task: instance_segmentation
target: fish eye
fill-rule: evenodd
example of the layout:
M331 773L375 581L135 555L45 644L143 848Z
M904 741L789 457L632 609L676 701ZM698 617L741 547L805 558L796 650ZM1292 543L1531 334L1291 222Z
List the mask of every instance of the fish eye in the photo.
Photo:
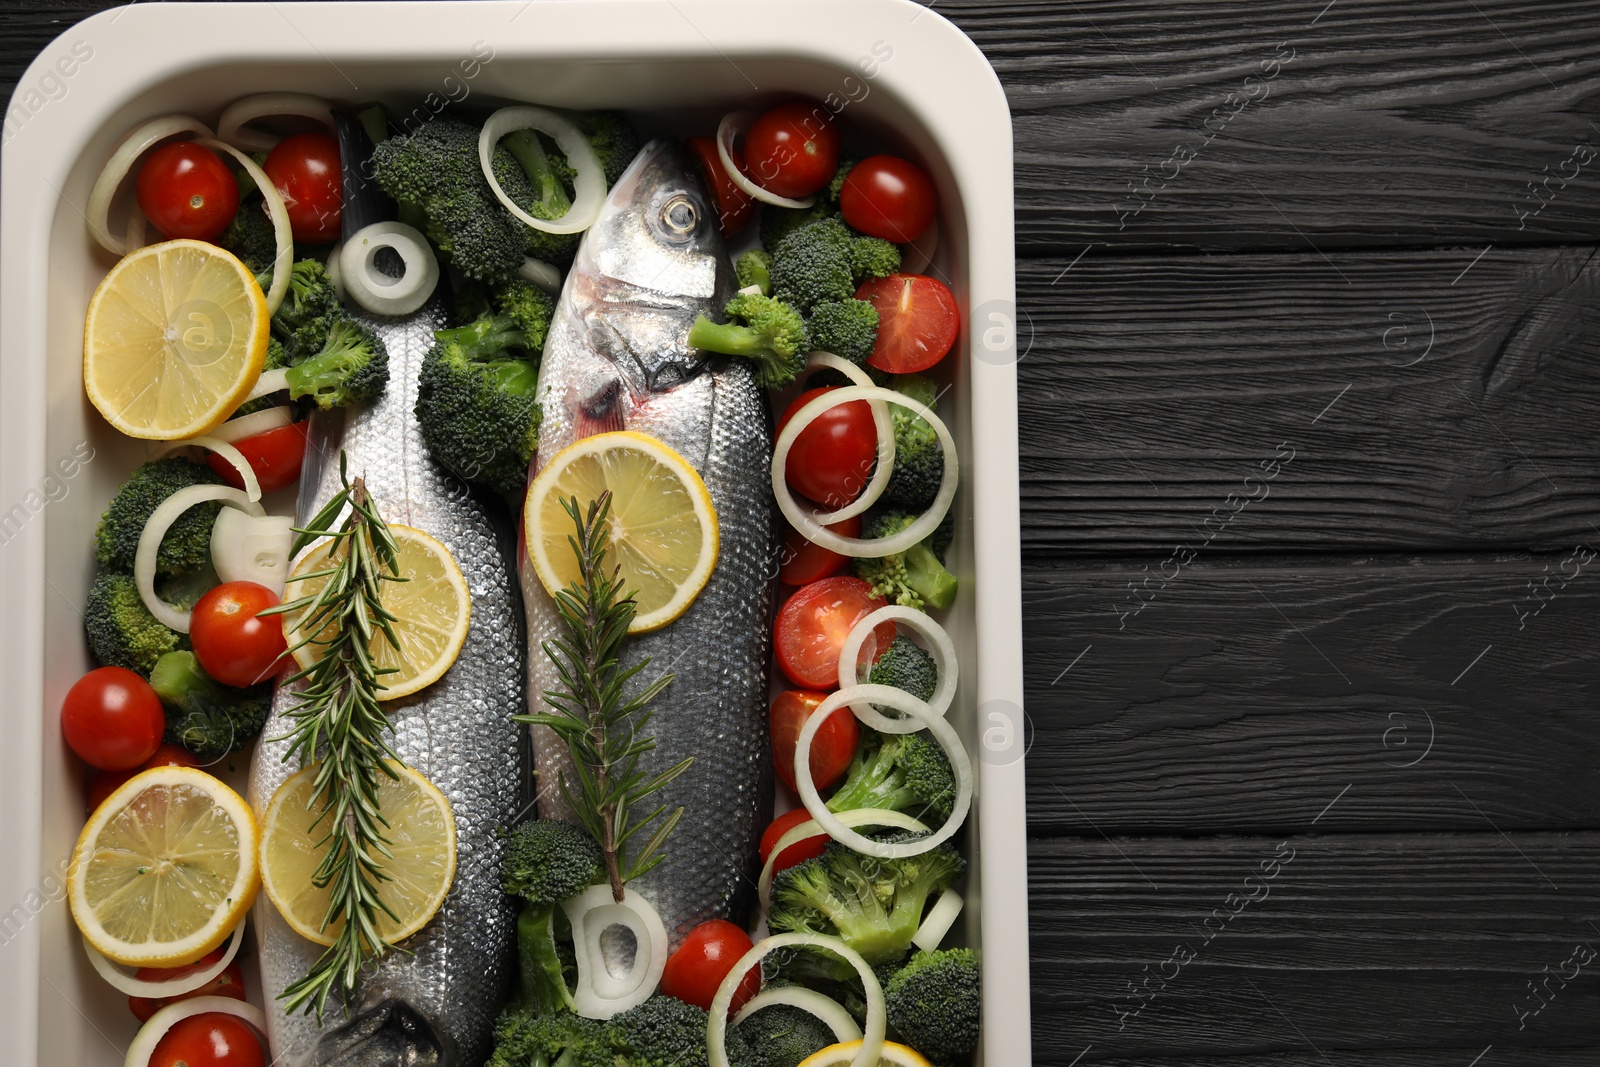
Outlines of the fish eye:
M680 194L671 198L662 205L658 216L663 228L671 235L686 236L694 232L699 220L699 211L694 202L687 196Z

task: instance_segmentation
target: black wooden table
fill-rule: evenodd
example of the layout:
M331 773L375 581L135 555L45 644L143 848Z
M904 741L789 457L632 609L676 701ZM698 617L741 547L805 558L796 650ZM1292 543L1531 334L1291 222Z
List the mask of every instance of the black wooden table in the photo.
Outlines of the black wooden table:
M1600 1064L1600 753L1595 678L1600 622L1600 264L1600 6L1589 0L1280 0L1267 4L1156 0L940 1L934 6L977 40L1005 81L1016 129L1025 587L1034 1030L1036 1063L1253 1067L1593 1067ZM69 0L0 7L0 89L57 33L105 3Z

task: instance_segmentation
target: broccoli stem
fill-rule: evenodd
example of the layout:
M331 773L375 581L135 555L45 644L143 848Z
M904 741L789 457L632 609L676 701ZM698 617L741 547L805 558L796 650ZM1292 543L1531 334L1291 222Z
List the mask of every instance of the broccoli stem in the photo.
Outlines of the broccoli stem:
M527 903L518 918L517 931L523 1004L536 1015L543 1016L574 1010L575 1004L566 982L554 935L554 914L556 906Z
M927 606L940 610L948 608L955 598L958 585L956 577L943 566L925 540L915 545L904 553L907 575L907 584L921 596Z
M537 136L531 130L523 129L508 134L501 143L517 162L539 194L539 202L551 211L550 218L558 218L570 208L571 202L563 186L551 167L548 156Z
M893 803L904 790L893 787L895 763L891 749L899 744L897 740L886 738L882 743L871 749L864 759L859 750L854 758L845 781L827 802L828 809L835 812L867 808L892 808L898 811L902 805Z
M150 674L149 681L159 698L166 704L176 708L189 708L196 699L212 704L225 703L228 699L216 682L203 672L196 657L190 651L161 655Z
M509 320L502 316L483 316L466 326L436 331L435 338L442 343L453 343L459 345L466 357L476 362L488 362L508 348L515 347L525 347L527 339L525 333L509 324Z
M687 343L689 347L722 354L765 360L771 353L769 340L765 334L752 328L734 323L716 324L703 314L694 322L687 337Z

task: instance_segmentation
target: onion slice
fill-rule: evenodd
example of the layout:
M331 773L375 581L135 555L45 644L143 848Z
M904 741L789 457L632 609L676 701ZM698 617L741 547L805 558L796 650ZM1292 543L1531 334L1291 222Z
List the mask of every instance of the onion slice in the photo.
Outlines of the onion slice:
M563 274L560 269L549 263L529 257L525 257L523 264L516 273L519 277L540 289L553 298L559 298L563 282Z
M246 924L242 920L234 931L221 958L205 968L183 978L156 981L137 978L122 966L108 959L84 938L83 945L91 965L106 982L119 991L130 996L157 998L177 996L197 990L221 974L233 960L242 942Z
M326 266L328 277L337 297L343 302L347 294L339 261L345 244L341 241L335 243L328 255Z
M886 1016L883 992L874 972L861 956L838 939L824 935L807 933L787 933L767 937L744 954L723 979L710 1006L707 1027L707 1042L710 1067L730 1067L726 1049L727 1016L734 996L746 973L772 951L789 947L806 947L825 950L841 958L855 969L862 980L867 1007L866 1023L862 1046L850 1063L850 1067L876 1067L885 1037Z
M770 852L761 872L758 888L760 908L763 915L770 911L771 886L776 874L775 865L778 857L790 847L808 838L824 834L823 828L814 818L795 826L781 836ZM853 828L871 825L922 833L929 833L929 828L917 819L901 812L889 809L862 808L848 810L837 815L842 823Z
M134 573L137 587L147 608L159 622L180 633L189 633L191 613L177 610L156 596L154 585L158 550L167 530L183 513L196 504L216 500L256 516L264 515L264 510L259 503L250 500L244 492L225 485L204 484L188 486L174 492L155 508L142 530L136 551Z
M795 765L797 791L810 815L830 837L861 853L883 859L902 859L928 852L953 836L964 822L970 810L974 776L969 756L952 726L913 695L894 687L869 684L842 689L828 696L803 725L797 739ZM920 721L921 726L901 720L890 720L900 734L926 728L945 750L956 779L957 793L950 817L934 833L914 841L876 842L847 826L838 815L828 809L815 786L810 769L810 748L820 725L838 707L864 702L886 705Z
M244 484L246 496L252 503L261 499L261 490L258 478L251 464L233 444L211 435L202 435L178 442L177 445L204 448L214 453L229 463L239 475Z
M762 991L748 1001L733 1019L735 1026L762 1008L775 1005L785 1005L797 1008L814 1016L831 1029L837 1042L843 1043L862 1039L862 1030L849 1013L841 1004L816 990L800 986L784 986Z
M771 485L778 504L790 524L812 543L852 558L870 558L903 552L933 533L954 501L959 475L955 444L947 427L929 407L897 391L875 386L849 386L820 395L803 405L777 437L773 452ZM925 420L933 428L943 451L943 476L933 504L908 527L886 538L871 539L849 538L829 530L817 521L820 514L804 510L789 490L784 473L789 454L800 432L823 412L835 406L860 400L880 400L901 405Z
M213 431L209 436L218 440L231 444L247 438L292 424L294 411L292 407L286 405L261 410L230 419Z
M292 266L294 246L290 221L283 197L262 169L250 156L228 144L209 135L194 142L212 149L225 152L234 157L255 182L261 192L273 225L276 249L271 286L265 295L269 315L277 311L287 291Z
M887 404L880 400L868 401L873 420L877 443L877 455L873 476L858 498L836 511L815 514L812 519L822 526L831 525L864 513L880 499L892 476L896 452L892 425ZM872 387L876 384L860 367L832 353L818 350L809 354L806 371L825 368L837 371L857 386Z
M963 909L964 901L960 894L953 889L946 888L929 911L911 940L920 949L931 952L937 949Z
M208 138L212 136L211 130L197 119L186 115L170 115L152 120L138 127L125 137L107 162L93 185L85 214L91 236L106 250L118 256L125 255L130 249L126 241L114 237L109 230L109 215L112 201L132 167L146 151L167 138L186 133ZM134 222L130 216L129 233L133 233ZM142 231L142 215L139 226Z
M266 1019L261 1009L251 1004L228 997L206 996L179 1001L161 1008L141 1027L129 1048L124 1063L124 1067L148 1067L157 1046L169 1030L180 1021L200 1014L219 1013L233 1015L245 1021L262 1036L263 1052L266 1052Z
M922 637L934 659L937 673L936 688L928 702L931 713L943 717L952 703L958 681L958 661L953 642L944 628L924 612L897 605L890 605L876 610L858 622L848 635L841 650L839 665L840 688L851 688L861 683L858 676L860 650L866 639L882 622L892 622L907 627ZM883 733L913 732L922 728L914 724L908 732L905 719L889 719L866 703L851 708L861 722Z
M262 585L281 598L286 585L290 552L295 537L292 518L279 515L252 516L232 508L225 508L219 514L213 526L210 547L212 563L221 582L247 581Z
M247 124L261 118L283 115L314 119L332 131L337 131L331 106L325 100L311 95L291 92L267 92L241 98L224 109L218 121L216 137L247 152L270 151L282 140L282 136L248 128Z
M731 148L736 140L758 116L755 111L739 111L726 114L719 124L716 137L719 158L731 181L745 193L760 202L781 208L802 209L811 207L815 202L815 196L799 199L792 199L780 196L755 184L734 164L731 154Z
M367 311L386 316L408 315L420 308L433 294L440 276L438 262L426 238L413 227L396 221L383 221L368 225L353 235L341 246L338 271L343 285L350 298ZM389 277L376 267L376 255L383 247L393 250L404 261L404 274L398 278Z
M289 388L287 377L287 368L277 368L262 372L257 381L240 406L273 393L285 391Z
M664 971L668 955L668 935L657 910L635 891L628 891L622 903L614 900L609 885L598 885L561 904L571 923L577 954L578 978L574 996L576 1014L601 1021L642 1003L653 995ZM613 925L622 925L634 934L636 949L632 967L626 975L614 976L606 966L601 945L601 934Z
M510 106L496 111L487 119L480 133L479 154L481 169L496 197L511 213L531 227L552 234L572 234L587 230L599 217L606 194L604 170L583 132L568 119L551 110L529 106ZM568 211L556 220L537 219L515 202L502 188L493 172L492 155L500 140L509 134L524 129L531 129L551 137L576 173L573 201Z
M902 262L899 273L908 274L923 274L931 263L939 242L940 232L937 219L934 219L916 241L900 245L902 256Z

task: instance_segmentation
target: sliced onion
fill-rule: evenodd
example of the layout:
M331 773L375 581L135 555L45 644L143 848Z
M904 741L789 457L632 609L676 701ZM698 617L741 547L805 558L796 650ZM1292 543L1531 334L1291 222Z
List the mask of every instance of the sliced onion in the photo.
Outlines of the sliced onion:
M85 939L83 945L92 966L105 981L120 992L130 996L157 998L177 996L197 990L221 974L233 960L242 941L246 924L242 920L234 931L221 958L216 962L186 977L167 980L147 980L138 978L121 965L109 960Z
M146 240L146 234L147 220L136 202L130 205L125 231L125 242L129 253L144 247Z
M635 891L627 892L622 902L615 901L609 885L598 885L561 904L571 923L577 954L578 978L574 994L575 1012L587 1018L604 1020L644 1002L655 992L668 958L668 939L665 927L656 909ZM622 977L613 976L606 967L601 950L601 934L612 925L621 925L633 932L636 948L632 970Z
M526 256L517 273L519 277L542 290L553 298L559 298L563 282L563 275L560 269L549 263Z
M337 131L332 109L326 101L312 95L289 92L269 92L244 97L225 108L218 120L217 138L246 151L270 151L282 140L282 136L248 128L247 124L260 118L283 115L314 119L332 131Z
M771 483L779 507L792 526L811 542L848 557L871 558L903 552L932 534L948 511L956 493L959 474L954 442L946 426L931 409L899 391L873 386L848 386L821 394L804 404L779 434L774 446ZM829 530L817 520L827 515L804 510L789 490L784 472L791 449L800 432L828 408L860 400L880 400L900 405L926 421L933 428L943 451L943 476L933 504L908 527L888 537L873 539L848 538Z
M802 726L796 742L795 773L796 788L809 814L830 837L861 853L884 859L900 859L928 852L953 836L968 816L972 798L973 774L970 759L953 727L913 695L894 687L869 684L842 689L828 696ZM876 842L850 828L823 803L810 771L810 749L819 727L836 708L863 702L886 705L920 721L945 750L956 779L957 793L950 818L931 835L911 841ZM890 720L900 733L914 732L920 727L904 720Z
M745 193L758 201L778 207L793 209L810 208L815 202L815 196L797 200L783 197L764 189L750 180L734 163L731 154L731 149L735 141L758 116L753 110L727 113L719 124L716 138L719 156L723 167L734 184Z
M964 901L960 894L953 889L947 888L942 893L928 913L912 939L912 943L924 951L935 951L942 942L964 907Z
M931 263L939 242L940 233L937 219L934 219L916 241L901 245L902 261L899 273L908 274L922 274Z
M342 301L346 298L346 289L344 285L340 259L344 245L342 241L335 243L329 253L326 265L328 277L337 297Z
M143 528L136 551L134 570L137 588L146 607L159 622L180 633L189 633L190 612L177 610L156 596L154 585L157 557L161 542L171 525L189 508L203 502L215 500L257 516L265 513L260 503L249 500L245 493L229 486L208 484L187 486L174 492L155 508Z
M196 1015L218 1013L233 1015L245 1021L261 1035L265 1052L266 1019L262 1010L246 1002L223 996L206 996L175 1002L160 1009L141 1027L129 1048L123 1067L147 1067L162 1037L178 1022Z
M883 993L875 973L860 955L836 938L811 933L786 933L767 937L746 952L723 979L709 1009L707 1032L707 1044L710 1067L730 1067L726 1049L727 1015L737 989L748 971L773 950L789 947L810 947L830 952L847 962L856 970L862 981L867 1005L866 1027L862 1045L848 1067L877 1067L885 1036L886 1018Z
M120 256L130 251L126 243L111 235L109 228L109 214L112 201L132 167L147 150L163 140L182 133L190 133L202 137L212 137L211 130L197 119L184 115L171 115L152 120L136 128L119 145L105 165L92 187L85 216L91 235L106 250Z
M571 234L585 231L598 219L606 197L606 186L603 167L583 132L568 119L551 110L529 106L512 106L499 109L486 120L479 137L480 168L497 198L511 213L531 227L552 234ZM556 220L537 219L522 208L501 187L493 171L492 154L501 139L514 131L531 129L551 137L576 173L573 201L568 211Z
M850 688L859 684L859 654L866 639L882 622L893 622L911 629L923 638L934 659L937 672L936 689L927 703L933 715L945 716L953 700L958 680L958 661L953 642L943 627L922 611L896 605L890 605L872 612L853 627L842 648L839 663L840 688ZM851 708L860 721L877 730L890 733L914 732L922 727L913 725L910 730L905 729L907 720L887 718L870 705L862 704Z
M350 298L367 311L381 315L407 315L419 309L432 295L440 277L439 264L426 238L414 227L394 221L372 223L358 231L342 246L339 258L339 271L344 287ZM398 278L389 277L377 268L376 255L383 248L392 249L404 261L404 274Z
M248 581L265 586L281 598L286 584L290 551L294 542L293 521L290 517L274 515L254 516L226 507L219 514L213 526L210 547L213 566L221 582Z
M209 450L228 462L240 476L244 484L246 496L252 502L260 501L261 490L258 478L251 464L233 444L211 435L202 435L179 443Z
M258 164L249 156L223 141L208 136L194 142L206 147L225 152L234 157L255 182L261 192L274 228L276 249L271 286L265 295L269 314L276 313L289 286L294 247L291 226L286 206L282 196Z
M771 886L776 873L775 866L778 857L790 847L808 838L820 835L826 836L820 824L813 819L796 825L782 835L771 850L763 867L758 886L759 905L763 915L770 911ZM930 832L923 822L901 812L889 809L861 808L838 813L839 821L853 828L869 825L922 833Z
M838 1043L862 1040L862 1030L849 1013L841 1004L816 990L800 986L783 986L764 990L748 1001L733 1019L735 1026L763 1008L775 1005L785 1005L797 1008L814 1016L831 1029Z
M232 443L292 424L294 412L292 407L286 405L264 409L228 420L209 435L217 440Z
M256 400L273 393L285 391L289 388L287 378L287 368L277 368L262 372L257 381L241 405Z
M874 423L877 445L877 454L873 476L856 500L835 511L814 514L812 519L821 525L831 525L864 513L880 499L892 476L896 453L892 424L886 402L874 400L868 402ZM807 371L826 368L839 372L857 386L872 387L876 384L860 367L832 353L818 350L809 354L807 362Z

